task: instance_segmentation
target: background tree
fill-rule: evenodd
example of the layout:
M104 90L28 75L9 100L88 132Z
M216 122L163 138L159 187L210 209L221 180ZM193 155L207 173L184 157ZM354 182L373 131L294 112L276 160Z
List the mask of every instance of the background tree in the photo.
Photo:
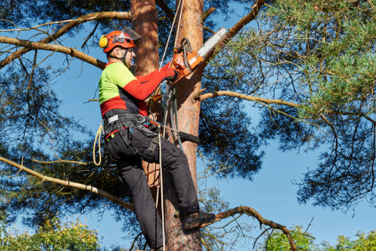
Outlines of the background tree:
M221 49L208 56L213 60L199 69L191 80L177 86L179 106L179 122L193 124L179 124L179 128L189 128L189 133L199 134L201 142L198 148L208 161L209 172L221 178L238 177L249 179L261 168L263 153L259 147L272 141L279 141L281 150L302 149L308 151L322 148L321 162L317 168L309 171L300 183L299 199L303 204L312 199L315 205L328 206L334 209L350 209L364 198L374 203L375 121L375 77L373 73L375 32L375 20L373 16L375 5L373 1L268 1L264 6L264 1L257 0L253 4L231 1L246 9L245 15L230 29L226 38L220 43ZM81 44L87 52L91 41L98 41L99 36L113 29L120 29L124 24L131 25L132 13L115 11L131 9L130 4L113 1L86 1L82 3L67 1L40 1L41 6L21 1L2 1L2 27L7 28L34 23L50 22L43 26L14 31L7 37L0 37L0 41L5 46L0 50L4 59L0 62L1 72L0 149L2 160L8 159L22 164L19 168L28 167L46 176L73 181L109 192L115 203L110 206L129 229L135 228L134 215L124 208L131 208L129 196L117 181L115 171L108 162L98 167L92 163L92 133L71 118L59 115L59 102L50 84L56 76L68 69L74 57L103 69L104 63L77 50L63 45L62 39L83 34L88 37ZM4 200L0 201L2 210L12 210L14 218L23 210L28 210L30 217L25 220L32 225L44 224L45 216L101 208L108 201L94 193L88 193L65 185L42 182L29 176L16 175L15 167L3 166L0 189ZM195 50L217 25L209 14L216 8L215 13L225 16L230 12L227 1L203 1L185 1L191 8L183 7L182 25L189 28L176 35L178 42L181 35L189 36ZM158 34L158 42L164 45L176 10L175 4L156 0L156 7L146 12L154 17L147 22L158 26L149 34ZM264 219L249 207L239 207L216 215L218 220L231 215L246 213L271 226L283 228ZM261 122L253 128L245 108L245 99L260 110ZM42 53L40 49L65 53L61 68L45 64L52 55ZM192 171L195 173L196 145L186 141ZM145 65L155 68L155 59L159 58L156 50L150 49L152 62L146 61ZM194 111L192 120L181 118L181 112L187 114L187 109ZM137 26L143 37L150 30ZM87 142L74 136L87 133ZM89 32L83 29L85 22L91 22ZM156 49L155 35L148 40ZM199 28L192 34L191 24L197 24ZM39 42L31 43L16 38L24 38ZM256 16L258 21L244 29ZM169 222L173 222L173 213L168 212ZM199 240L199 233L195 233L194 239ZM135 8L133 15L142 9ZM159 52L162 56L163 45ZM134 1L133 6L141 1ZM139 56L138 61L145 61Z
M291 232L296 245L299 250L333 251L338 250L373 250L376 246L376 236L374 231L372 231L367 234L360 232L356 233L356 239L353 240L349 237L339 236L335 245L331 245L328 243L324 242L319 245L315 243L315 239L310 234L305 231L300 227L295 227ZM269 236L265 237L264 243L260 244L258 250L272 251L275 250L289 250L290 247L287 239L284 234L279 231L275 231Z
M275 231L269 236L265 237L264 243L260 244L258 250L272 251L277 250L289 250L290 246L287 239L285 238L284 234L279 231ZM302 231L304 230L300 227L296 226L292 231L293 238L298 249L299 250L318 250L318 245L317 247L314 243L314 239L309 233Z
M17 232L11 233L6 227L6 219L1 219L0 224L0 246L1 250L6 251L31 250L71 250L94 251L99 250L98 238L96 232L91 230L85 225L78 222L74 224L61 224L59 220L55 218L46 222L46 224L37 229L33 234L26 232L21 233Z

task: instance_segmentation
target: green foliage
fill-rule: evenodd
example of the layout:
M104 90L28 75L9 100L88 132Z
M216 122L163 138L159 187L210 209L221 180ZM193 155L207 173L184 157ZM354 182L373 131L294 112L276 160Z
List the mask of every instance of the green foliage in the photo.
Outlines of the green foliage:
M291 248L287 238L285 234L280 231L275 231L269 236L265 237L264 243L260 244L258 250L269 251L275 251L290 250ZM317 248L313 242L313 238L307 233L303 232L303 228L297 226L291 231L291 235L298 250L317 250Z
M347 209L355 206L360 199L366 198L373 204L376 197L374 190L375 179L374 172L376 143L375 139L376 117L376 76L374 72L376 40L376 21L373 14L376 6L374 1L291 1L272 1L266 12L259 16L257 26L236 37L213 63L211 70L217 87L267 99L280 99L285 104L270 104L259 101L254 105L262 110L259 124L255 129L257 142L267 144L272 140L279 141L281 150L321 150L320 162L317 168L312 167L300 182L299 201L305 203L312 199L315 205L326 206L336 209ZM225 85L230 78L234 81L234 86ZM214 78L214 74L222 77L220 81ZM238 79L244 80L244 85L240 85Z
M252 175L258 172L261 167L263 152L259 150L260 144L256 136L250 132L249 127L251 124L246 113L242 109L242 105L237 101L234 102L228 99L224 102L217 102L220 104L226 104L230 106L223 107L217 104L212 104L202 103L203 108L200 121L200 130L199 137L202 139L199 148L205 156L208 165L208 169L219 177L225 178L226 177L240 177L248 179L252 179Z
M238 98L222 96L215 98L215 102L212 100L204 100L201 104L200 129L199 136L201 140L199 147L207 159L210 170L219 177L239 177L251 180L253 175L261 169L262 159L264 152L260 150L261 145L260 140L257 134L252 128L252 120L247 112L248 107ZM209 92L221 91L223 90L236 92L248 95L252 94L261 86L267 82L263 75L263 71L255 72L254 69L258 67L258 61L252 60L252 56L247 51L244 40L249 36L243 35L238 38L238 42L233 44L234 47L219 53L218 57L211 61L204 75L203 86Z
M48 221L33 234L31 236L28 232L20 233L16 232L12 233L4 227L0 228L0 249L4 251L33 250L69 250L92 251L99 250L98 238L96 232L91 230L85 225L78 222L74 224L72 222L70 225L66 224L62 226L58 220L54 219L50 221Z
M363 233L359 232L356 235L356 240L351 240L350 238L343 236L338 236L337 243L333 246L326 242L322 242L320 246L314 243L314 238L308 233L303 232L302 228L297 226L291 231L294 242L298 250L302 250L323 251L336 251L340 250L363 251L371 251L376 249L376 232L374 231L369 232L367 235ZM287 238L282 232L278 231L279 232L274 232L269 236L265 238L264 243L260 244L258 250L269 251L275 251L290 250L290 246L288 242Z
M337 240L337 243L333 246L327 243L323 244L324 248L322 250L334 251L341 250L367 251L371 251L376 249L376 231L372 231L367 234L360 232L359 231L356 235L356 239L354 240L350 240L350 238L343 236L339 236Z

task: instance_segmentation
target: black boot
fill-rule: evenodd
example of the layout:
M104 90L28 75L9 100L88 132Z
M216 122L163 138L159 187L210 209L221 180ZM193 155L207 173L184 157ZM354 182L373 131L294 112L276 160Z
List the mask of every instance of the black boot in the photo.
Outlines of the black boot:
M199 227L203 224L210 223L214 221L215 221L215 215L213 214L209 214L202 212L196 212L183 217L183 227L186 231L187 230L193 229Z

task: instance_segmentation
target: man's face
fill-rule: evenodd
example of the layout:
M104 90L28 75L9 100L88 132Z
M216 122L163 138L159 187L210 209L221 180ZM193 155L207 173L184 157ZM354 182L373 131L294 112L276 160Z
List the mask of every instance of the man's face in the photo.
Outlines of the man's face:
M133 49L134 48L130 48L125 51L126 55L125 53L125 63L128 68L132 67L133 65L133 59L134 59L136 55Z
M136 55L134 52L133 48L125 49L120 47L116 47L114 51L114 56L119 59L122 60L125 65L129 68L133 66L133 60Z

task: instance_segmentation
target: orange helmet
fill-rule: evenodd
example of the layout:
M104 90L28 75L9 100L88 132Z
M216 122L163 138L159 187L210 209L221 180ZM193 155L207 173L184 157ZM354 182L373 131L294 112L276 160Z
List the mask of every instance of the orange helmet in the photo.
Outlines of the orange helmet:
M117 46L119 46L125 49L130 48L134 48L135 46L134 41L138 41L141 37L134 31L126 27L124 27L122 31L114 31L108 34L109 35L104 35L100 38L99 45L103 50L106 53L110 52L111 50Z

